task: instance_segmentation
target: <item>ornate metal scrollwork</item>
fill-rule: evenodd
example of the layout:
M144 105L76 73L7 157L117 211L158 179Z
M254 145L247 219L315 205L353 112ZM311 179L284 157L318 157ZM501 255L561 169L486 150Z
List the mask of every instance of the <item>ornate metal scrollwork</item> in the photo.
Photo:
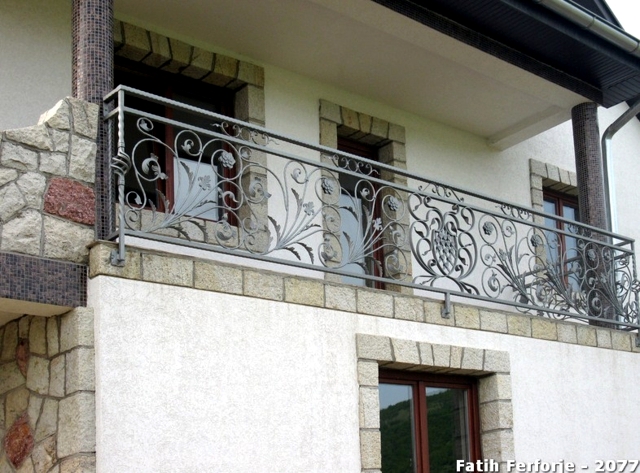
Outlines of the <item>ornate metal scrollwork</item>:
M472 232L475 226L475 211L461 204L444 204L435 200L431 196L417 193L412 195L411 215L414 219L411 225L412 249L414 257L425 273L414 276L413 283L433 287L441 287L452 286L461 292L475 294L479 294L477 287L470 281L477 262L477 246Z
M640 281L636 277L635 258L630 239L615 244L610 242L611 234L601 235L594 229L560 220L556 228L545 228L533 211L506 203L502 204L445 185L410 176L420 184L414 189L382 179L381 174L388 175L394 170L345 153L327 153L326 149L292 140L263 129L218 117L207 130L144 114L133 122L135 131L125 144L121 139L110 166L118 180L118 206L121 230L139 236L152 235L179 242L195 240L216 250L311 268L328 269L342 275L382 280L417 289L429 288L448 294L515 305L521 311L559 318L574 317L616 324L625 328L638 327ZM126 128L118 122L120 137Z

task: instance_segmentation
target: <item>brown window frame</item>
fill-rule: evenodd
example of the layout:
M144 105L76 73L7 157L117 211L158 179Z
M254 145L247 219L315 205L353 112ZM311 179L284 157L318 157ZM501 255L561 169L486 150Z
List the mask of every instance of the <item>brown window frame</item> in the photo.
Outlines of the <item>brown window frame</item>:
M549 189L543 187L543 201L553 201L555 208L555 215L562 218L566 218L564 215L564 205L575 209L577 217L575 221L580 223L580 217L578 197ZM562 229L563 223L564 222L556 221L556 228Z
M554 212L552 215L570 220L564 214L564 206L574 208L576 216L575 222L579 223L581 218L580 215L578 197L574 196L547 188L543 188L543 209L545 202L553 202L554 206ZM558 248L558 252L566 251L567 245L566 238L568 236L563 233L558 233L560 247ZM556 228L546 227L552 230L569 231L565 228L566 223L559 220L555 220Z
M412 387L414 416L416 420L414 433L416 457L416 473L439 473L437 472L430 472L427 415L428 408L426 392L426 387L437 387L457 389L465 389L467 396L470 456L469 461L475 462L482 459L480 429L478 382L477 378L462 376L402 371L379 368L379 383L407 385Z

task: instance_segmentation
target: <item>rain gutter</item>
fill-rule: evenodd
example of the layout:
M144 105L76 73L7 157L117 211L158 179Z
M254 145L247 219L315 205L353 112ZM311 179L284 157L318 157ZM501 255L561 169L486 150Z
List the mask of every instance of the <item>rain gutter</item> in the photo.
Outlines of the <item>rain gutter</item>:
M612 154L612 138L617 132L640 112L640 99L637 99L630 104L630 108L611 124L604 133L601 140L605 185L605 193L608 197L607 202L607 215L610 226L609 230L616 233L618 229L616 197L615 188L613 167L610 163Z
M571 0L533 0L533 2L542 5L574 23L590 31L628 53L636 57L640 57L640 40L639 40L625 31L582 7Z

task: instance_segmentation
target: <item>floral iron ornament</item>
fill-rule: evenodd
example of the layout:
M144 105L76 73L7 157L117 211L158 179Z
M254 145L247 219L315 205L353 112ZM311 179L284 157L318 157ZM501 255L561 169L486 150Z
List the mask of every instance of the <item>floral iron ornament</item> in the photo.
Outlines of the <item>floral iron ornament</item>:
M465 297L511 305L524 312L562 318L575 317L630 328L638 327L638 284L632 240L578 224L565 224L564 229L549 228L537 223L537 212L432 181L386 165L300 141L255 126L200 110L195 111L212 119L210 127L202 128L132 109L116 108L109 116L118 139L112 166L117 185L118 234L121 246L114 263L123 264L125 236L131 235L368 280ZM385 180L393 174L418 185L414 187ZM177 108L186 106L158 97L153 99ZM137 92L123 87L117 94Z

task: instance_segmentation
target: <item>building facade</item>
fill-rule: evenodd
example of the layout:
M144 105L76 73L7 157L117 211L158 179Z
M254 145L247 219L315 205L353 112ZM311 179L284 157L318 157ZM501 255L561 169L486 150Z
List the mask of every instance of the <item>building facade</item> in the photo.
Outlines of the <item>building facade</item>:
M0 433L0 472L254 471L293 472L463 471L457 461L483 461L507 472L514 461L534 464L572 463L594 473L611 461L637 460L637 371L640 366L638 295L634 240L640 233L635 203L640 127L633 108L640 89L639 42L622 31L604 2L506 0L409 2L403 0L195 1L27 0L0 5L2 76L0 91ZM608 128L613 136L603 158L600 139Z

